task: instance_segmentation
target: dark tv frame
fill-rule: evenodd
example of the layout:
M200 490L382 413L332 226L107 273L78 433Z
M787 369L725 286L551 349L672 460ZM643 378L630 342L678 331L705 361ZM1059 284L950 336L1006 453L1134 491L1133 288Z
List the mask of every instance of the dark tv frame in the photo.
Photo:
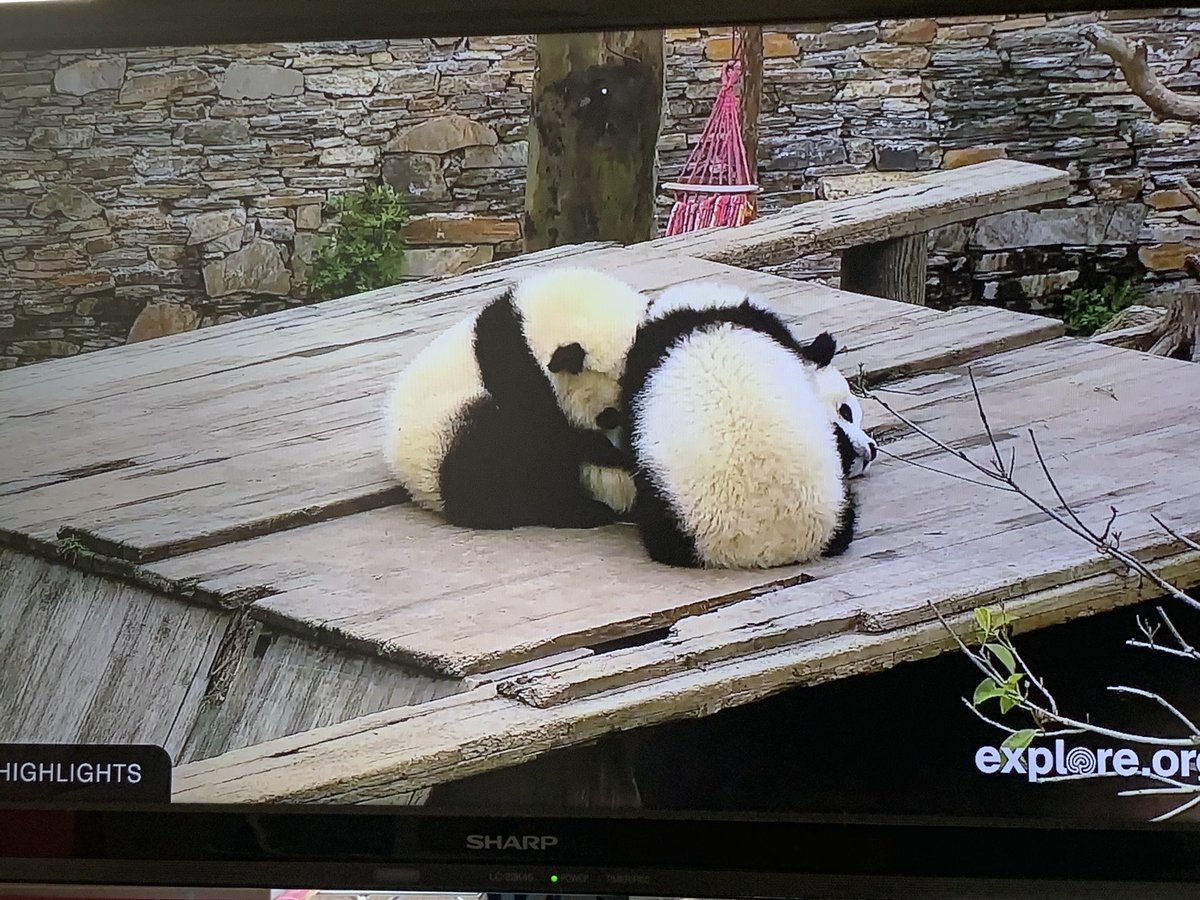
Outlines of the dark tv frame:
M640 812L505 816L494 810L476 814L408 808L315 806L215 807L194 805L77 807L0 805L0 882L218 887L307 888L518 893L530 895L851 898L1098 897L1194 898L1200 896L1200 827L1183 824L1092 824L1070 822L843 816L673 815ZM63 0L45 3L0 2L0 51L197 45L247 41L287 41L545 32L960 15L1161 8L1148 0L839 0L757 0L740 8L731 0L408 0L289 0ZM470 849L469 835L552 837L515 850Z
M111 807L103 809L0 808L0 882L176 886L517 893L535 897L553 895L724 898L775 897L862 900L869 898L1059 898L1132 897L1165 900L1200 897L1200 827L1149 825L1090 826L1074 822L1009 822L907 817L812 817L783 821L760 818L647 815L506 816L367 807ZM538 838L521 850L471 849L471 835Z

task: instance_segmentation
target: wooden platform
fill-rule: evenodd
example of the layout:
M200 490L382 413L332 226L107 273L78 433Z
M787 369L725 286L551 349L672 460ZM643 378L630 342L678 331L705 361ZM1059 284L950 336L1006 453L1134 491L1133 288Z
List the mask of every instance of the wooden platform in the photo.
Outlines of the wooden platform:
M11 451L0 460L0 618L18 623L0 636L0 701L18 711L0 726L0 740L150 740L167 746L177 761L177 799L204 802L303 800L421 802L430 787L626 729L746 703L784 688L886 667L949 647L929 603L952 615L1004 599L1029 629L1141 599L1142 587L1117 575L1090 547L1018 498L886 457L861 483L861 535L845 558L766 572L683 572L649 563L633 530L468 532L411 507L388 481L380 455L380 416L387 382L422 345L530 267L567 259L609 269L649 292L702 277L729 279L769 298L803 336L833 329L846 347L843 370L863 369L896 408L945 439L984 452L966 365L972 363L994 427L1006 449L1033 427L1070 500L1098 524L1118 505L1127 546L1155 558L1184 583L1200 582L1200 558L1165 539L1148 517L1154 511L1187 535L1200 533L1190 449L1200 441L1200 367L1066 339L1056 321L984 307L944 312L795 282L682 253L677 243L654 242L630 248L595 245L536 254L451 279L415 284L121 349L0 374L0 420ZM959 218L1050 198L1066 187L1040 167L1003 164L953 210ZM873 226L878 210L857 200L828 211L829 228L843 229L850 209L875 240L920 233L922 222L945 222L945 180L930 179L902 208L928 202L925 219L899 214L888 191L879 203L893 224ZM889 452L921 465L964 470L868 402L867 419ZM97 684L45 717L66 679ZM697 254L728 255L729 234L696 236ZM808 224L807 241L825 247L833 238ZM1026 442L1024 476L1041 485ZM778 229L746 239L776 246Z

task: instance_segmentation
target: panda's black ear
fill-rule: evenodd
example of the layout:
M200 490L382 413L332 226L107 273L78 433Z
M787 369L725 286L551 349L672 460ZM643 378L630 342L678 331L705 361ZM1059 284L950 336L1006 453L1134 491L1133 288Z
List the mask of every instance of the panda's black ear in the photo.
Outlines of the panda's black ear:
M573 374L578 374L582 372L585 355L585 351L578 342L557 347L548 364L549 371L553 373L566 372Z
M827 366L831 363L837 351L836 339L827 331L818 335L804 350L805 356L820 368Z

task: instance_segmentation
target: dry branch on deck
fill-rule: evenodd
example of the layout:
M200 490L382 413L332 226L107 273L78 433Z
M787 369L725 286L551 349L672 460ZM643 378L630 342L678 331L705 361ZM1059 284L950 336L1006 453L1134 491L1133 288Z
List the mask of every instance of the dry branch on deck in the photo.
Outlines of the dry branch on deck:
M1196 362L1200 361L1200 294L1189 293L1181 296L1165 309L1143 306L1133 306L1121 312L1092 337L1093 342L1143 351L1153 355ZM1200 277L1200 255L1189 255L1185 262L1185 269L1194 277Z

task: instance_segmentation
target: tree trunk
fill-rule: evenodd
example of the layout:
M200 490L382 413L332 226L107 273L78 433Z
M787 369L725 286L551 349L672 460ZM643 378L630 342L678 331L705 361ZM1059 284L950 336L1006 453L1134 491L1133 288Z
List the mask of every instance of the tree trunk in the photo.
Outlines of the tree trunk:
M536 64L529 135L524 238L526 251L597 240L633 243L656 237L657 147L661 124L664 87L664 36L660 29L595 33L538 35L536 49Z
M757 184L758 156L758 121L761 107L763 76L763 30L761 26L748 26L735 28L735 45L738 49L742 69L739 100L743 139L746 151L746 158L755 182ZM751 202L755 203L756 195L750 195Z
M842 290L925 306L928 255L926 234L922 233L849 248L842 253L840 286Z

